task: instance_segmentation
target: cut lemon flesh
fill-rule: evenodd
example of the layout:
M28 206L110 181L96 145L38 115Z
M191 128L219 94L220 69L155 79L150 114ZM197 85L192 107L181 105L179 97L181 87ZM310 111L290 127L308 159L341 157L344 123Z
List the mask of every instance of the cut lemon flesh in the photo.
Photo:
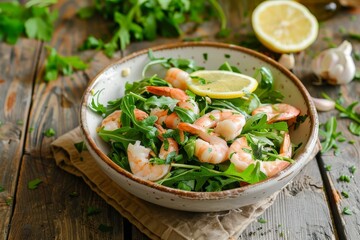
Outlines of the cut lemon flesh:
M306 7L299 3L293 1L279 0L277 1L266 1L258 5L253 12L252 17L252 25L255 33L260 42L272 51L283 53L295 52L303 50L312 44L316 40L318 33L318 23L316 19Z
M191 80L188 81L188 87L191 91L200 96L207 96L211 98L224 99L236 98L244 96L245 94L253 92L256 88L258 84L256 79L245 75L233 72L228 71L214 70L200 70L202 71L197 71L191 74Z

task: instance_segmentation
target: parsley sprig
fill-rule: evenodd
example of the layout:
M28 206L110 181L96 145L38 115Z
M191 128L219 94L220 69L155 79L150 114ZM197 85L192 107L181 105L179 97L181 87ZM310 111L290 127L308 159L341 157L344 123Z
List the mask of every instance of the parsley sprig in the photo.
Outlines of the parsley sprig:
M74 70L83 70L85 69L89 66L84 62L77 56L63 56L57 53L56 49L49 47L47 47L49 53L47 59L45 67L45 74L44 78L46 82L56 80L59 74L60 73L66 76L73 74Z
M151 1L133 0L129 1L115 0L94 0L93 5L81 9L78 13L79 17L84 18L89 18L97 15L109 21L109 25L112 36L111 40L97 39L92 35L87 39L81 49L102 49L107 56L112 57L115 51L119 50L123 50L134 40L154 40L157 36L170 37L177 37L183 34L181 25L186 22L193 22L198 24L210 18L219 18L220 28L219 36L224 37L230 32L227 29L227 20L223 10L217 0L199 0L195 1L183 0L159 1Z
M53 32L53 22L57 19L58 15L58 11L53 11L51 12L48 6L52 4L57 2L57 0L31 0L26 3L26 5L22 5L17 2L4 2L0 3L0 41L3 40L10 44L15 44L20 36L27 36L28 38L32 38L47 41L51 39Z

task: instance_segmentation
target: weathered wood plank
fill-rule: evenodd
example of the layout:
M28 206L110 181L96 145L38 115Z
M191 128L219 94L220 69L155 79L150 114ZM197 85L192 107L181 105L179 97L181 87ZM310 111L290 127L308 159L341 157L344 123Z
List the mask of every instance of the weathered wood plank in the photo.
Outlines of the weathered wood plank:
M57 137L78 126L78 120L80 101L84 90L89 80L100 67L108 63L102 58L90 63L90 69L86 72L78 72L68 77L60 77L51 83L45 83L43 77L46 58L46 51L43 47L40 54L31 109L28 126L33 131L27 135L25 149L26 154L21 165L21 171L17 191L13 217L11 223L9 239L123 239L122 217L111 207L93 192L82 180L67 173L55 166L50 149L50 143ZM61 17L57 23L51 43L44 43L44 48L46 44L57 49L61 55L80 55L84 60L96 54L90 51L81 54L77 50L87 36L91 34L98 36L104 27L97 19L88 22L75 17L76 11L84 2L90 3L93 1L76 1L64 0L58 2L54 8L58 9ZM27 188L27 183L34 178L40 178L43 182L38 189L31 191ZM87 207L95 207L101 209L101 213L93 216L87 216ZM112 226L113 230L108 233L102 233L98 228L101 224ZM49 128L53 128L57 134L53 137L45 137L43 133ZM79 193L79 197L71 199L68 192L75 191Z
M18 174L26 130L27 119L30 107L33 81L36 69L37 60L38 60L41 43L31 40L20 39L17 45L12 46L0 42L0 123L0 186L4 188L4 192L0 192L0 235L5 238L7 234L9 222L11 217L12 210L11 203L14 198Z
M348 129L349 120L339 118L339 113L336 109L329 112L319 113L319 117L320 123L324 123L332 116L337 116L337 132L341 132L347 141L338 144L340 153L335 155L333 150L323 154L322 158L325 166L318 166L323 168L327 165L331 166L331 170L324 177L324 181L328 182L331 189L327 190L330 196L329 200L335 202L336 207L333 211L334 219L338 219L340 224L338 227L339 236L347 237L349 239L360 239L359 215L360 203L359 199L360 193L358 186L360 182L360 177L358 171L353 174L350 173L349 168L354 165L358 170L360 167L359 158L360 160L360 138L351 134ZM297 61L301 62L301 69L297 69L295 73L304 76L302 79L306 84L309 91L314 97L321 97L322 91L336 100L341 94L344 100L344 105L347 106L355 101L360 102L360 86L358 81L353 81L347 85L337 86L324 85L320 86L312 85L311 82L315 79L311 72L310 66L312 58L323 49L328 47L333 43L338 45L345 39L349 40L353 45L353 52L360 53L360 42L356 40L346 37L346 32L359 32L360 14L355 12L343 12L334 18L330 19L324 23L320 29L320 33L317 42L305 54L299 55ZM351 176L350 183L342 182L338 180L341 175L346 175ZM342 213L345 206L353 211L353 215L349 216ZM341 197L341 191L345 191L349 193L349 198ZM355 61L358 71L360 68L360 61ZM359 106L355 110L359 113ZM348 143L352 140L354 144Z
M90 188L84 186L82 179L68 174L58 168L53 160L44 158L25 155L23 160L19 178L18 189L15 201L16 203L10 230L9 235L9 239L114 239L123 239L122 217L109 205L105 202L97 195L92 192ZM27 188L28 182L37 178L42 181L35 190L31 190ZM108 232L99 230L100 225L112 227L112 230ZM98 214L88 214L89 208L95 209Z
M272 206L258 219L262 219L266 221L265 223L257 222L252 223L243 233L239 239L259 239L263 240L268 239L312 239L335 239L336 236L323 187L322 181L317 164L315 159L310 162L294 180L280 193Z

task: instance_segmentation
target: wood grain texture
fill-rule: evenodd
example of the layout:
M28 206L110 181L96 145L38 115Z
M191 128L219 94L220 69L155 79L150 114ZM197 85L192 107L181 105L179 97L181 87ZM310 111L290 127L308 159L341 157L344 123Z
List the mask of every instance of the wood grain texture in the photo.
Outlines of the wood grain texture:
M323 164L318 167L323 168L327 165L331 166L331 170L324 177L324 181L328 182L331 187L328 191L329 200L336 202L336 209L333 209L333 215L340 218L339 235L351 239L360 239L360 210L360 194L359 187L360 181L359 170L352 175L348 169L353 166L360 170L360 137L350 133L348 127L350 120L339 117L339 111L333 110L329 112L320 112L319 117L320 123L325 123L330 117L335 116L337 119L337 132L341 132L347 141L338 144L339 148L339 153L335 155L333 150L326 153L322 154ZM324 84L319 86L312 84L315 79L311 72L310 64L313 57L315 55L332 44L339 45L343 40L347 40L351 42L353 46L353 52L360 53L360 41L348 38L346 32L355 32L359 33L360 18L360 14L355 12L343 12L335 17L325 22L320 29L318 40L305 52L297 56L297 60L300 64L301 68L296 69L295 74L299 76L306 85L311 95L315 97L321 97L322 92L326 93L334 99L337 99L341 95L344 100L344 105L347 106L355 101L360 102L360 86L359 81L353 81L349 84L338 86L333 86ZM351 176L350 183L342 182L338 180L341 175ZM351 216L341 213L346 206L354 212ZM340 195L343 190L349 193L349 198L345 198ZM360 70L360 61L355 61L357 69ZM357 106L355 111L360 112L360 106ZM350 144L349 141L354 141L354 144ZM339 196L340 200L335 201Z
M118 52L111 61L101 53L92 51L78 52L78 48L88 35L101 36L106 33L106 25L97 19L88 21L75 18L77 8L91 4L91 0L81 1L59 0L54 8L59 10L60 18L57 22L53 38L50 43L21 39L14 47L0 42L0 139L0 185L6 190L0 193L0 227L1 237L7 239L149 239L121 217L116 211L93 192L89 188L81 179L70 175L55 166L49 146L54 139L78 125L78 111L82 94L89 81L109 63L138 50L165 43L200 37L204 40L215 41L214 35L218 30L218 24L211 22L203 24L198 31L193 32L191 25L184 26L185 35L177 39L161 38L152 42L139 42L131 44L124 52ZM347 127L350 121L342 118L338 123L338 128L348 140L354 140L356 144L340 143L340 155L335 156L332 151L323 155L324 164L332 165L332 170L322 177L331 186L326 199L323 180L320 175L319 166L315 160L309 163L299 175L281 192L273 206L266 211L262 217L267 223L255 222L241 235L240 239L336 239L339 235L335 232L332 217L339 215L341 226L337 226L348 239L360 239L360 193L358 189L360 165L360 138L350 134ZM346 106L353 101L359 101L360 87L357 81L345 86L312 85L314 77L311 73L310 64L313 57L332 42L339 44L347 37L339 30L342 26L346 31L359 32L360 16L359 12L343 12L322 24L317 41L308 49L296 54L296 67L293 71L303 82L313 96L319 97L322 90L335 98L342 92ZM46 55L45 45L55 47L61 55L79 55L83 59L89 61L90 67L85 71L80 71L68 77L62 77L48 84L43 81L43 77ZM329 212L328 202L333 201L340 191L348 191L350 198L340 198L333 213ZM352 166L356 166L358 170L353 175L349 184L337 180L341 174L350 175L348 168ZM36 190L28 190L27 183L37 177L43 181ZM337 116L336 110L326 113L319 113L320 121L324 122L331 116ZM52 127L57 132L55 137L44 137L43 132ZM89 207L100 209L100 213L92 216L86 215ZM113 227L112 231L105 233L97 229L102 224ZM348 207L355 213L350 216L341 214L343 207ZM360 41L351 40L354 46L354 51L360 52ZM13 199L13 208L6 203L9 199ZM74 192L78 193L78 197L69 197ZM227 39L216 39L220 41L231 41ZM232 41L237 43L241 38ZM358 69L360 63L356 62Z
M257 222L252 223L244 232L239 239L259 239L263 240L280 239L297 239L301 240L308 239L335 239L336 236L326 198L323 188L322 180L319 171L316 160L314 158L301 172L278 196L274 204L257 220L262 219L266 221L265 223Z
M14 199L18 174L21 158L23 151L23 144L26 132L27 119L30 107L33 81L36 69L36 65L39 55L40 43L32 40L20 39L17 45L11 46L4 43L0 43L0 122L0 186L4 188L4 192L0 192L0 236L6 237L12 210L12 199Z
M18 189L15 201L16 205L13 216L9 235L9 239L80 239L122 239L122 217L116 211L93 192L88 187L84 187L83 181L79 178L60 170L55 164L54 159L49 159L25 155L22 162L22 166L19 178ZM31 190L27 188L28 182L37 178L42 181L35 190ZM112 230L108 232L103 232L98 229L100 225L112 226ZM87 213L89 208L99 209L99 213L92 215Z
M90 62L92 57L96 57L96 53L90 51L81 53L77 50L87 36L101 34L103 25L96 20L86 22L75 17L77 9L86 2L89 4L91 1L72 1L59 1L55 8L59 10L60 18L57 23L51 43L45 43L41 49L40 56L36 61L27 60L31 63L38 63L37 74L35 78L31 112L24 115L29 117L28 127L34 130L26 137L24 159L21 165L21 172L17 190L16 198L9 236L8 239L123 239L122 217L116 211L93 192L82 180L67 173L56 167L50 149L50 143L57 137L78 126L79 112L81 98L89 79L95 75L97 71L109 62L99 56L94 62ZM48 83L44 83L43 76L47 53L45 48L48 44L53 47L62 55L80 55L82 59L89 61L90 66L87 72L79 71L70 76L65 77L61 76L56 80ZM30 190L27 187L28 182L39 177L43 182L38 189ZM87 216L87 210L90 206L102 210L99 214L92 216ZM43 132L52 127L57 134L53 137L46 137ZM103 233L99 228L101 224L113 227L111 231ZM73 191L79 192L79 198L70 198L68 193ZM31 90L32 86L26 88Z

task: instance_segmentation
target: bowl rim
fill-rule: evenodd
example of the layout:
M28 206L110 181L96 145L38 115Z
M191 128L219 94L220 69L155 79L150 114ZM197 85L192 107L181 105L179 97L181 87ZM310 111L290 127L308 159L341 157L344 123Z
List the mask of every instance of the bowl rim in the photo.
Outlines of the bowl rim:
M85 141L100 158L111 168L125 177L142 185L164 192L177 195L183 198L192 199L209 199L213 200L226 198L230 195L234 197L246 191L254 191L260 186L267 185L272 182L279 181L286 178L299 166L301 169L305 164L306 160L312 153L318 142L318 132L319 124L317 112L309 94L307 90L300 80L292 73L287 69L271 58L263 54L247 48L236 45L216 42L199 41L201 42L180 42L160 45L143 49L132 53L104 67L89 83L81 99L80 120L80 128ZM277 69L295 84L303 96L308 109L307 114L310 118L311 129L308 141L304 147L304 151L297 156L297 160L282 171L275 175L260 182L232 189L216 192L192 192L168 187L137 177L119 166L115 163L102 151L97 146L87 129L86 117L88 98L91 97L91 90L93 86L104 72L114 66L128 61L140 55L147 54L150 48L154 52L164 50L178 49L189 47L200 47L221 48L239 51L261 60L267 63Z

